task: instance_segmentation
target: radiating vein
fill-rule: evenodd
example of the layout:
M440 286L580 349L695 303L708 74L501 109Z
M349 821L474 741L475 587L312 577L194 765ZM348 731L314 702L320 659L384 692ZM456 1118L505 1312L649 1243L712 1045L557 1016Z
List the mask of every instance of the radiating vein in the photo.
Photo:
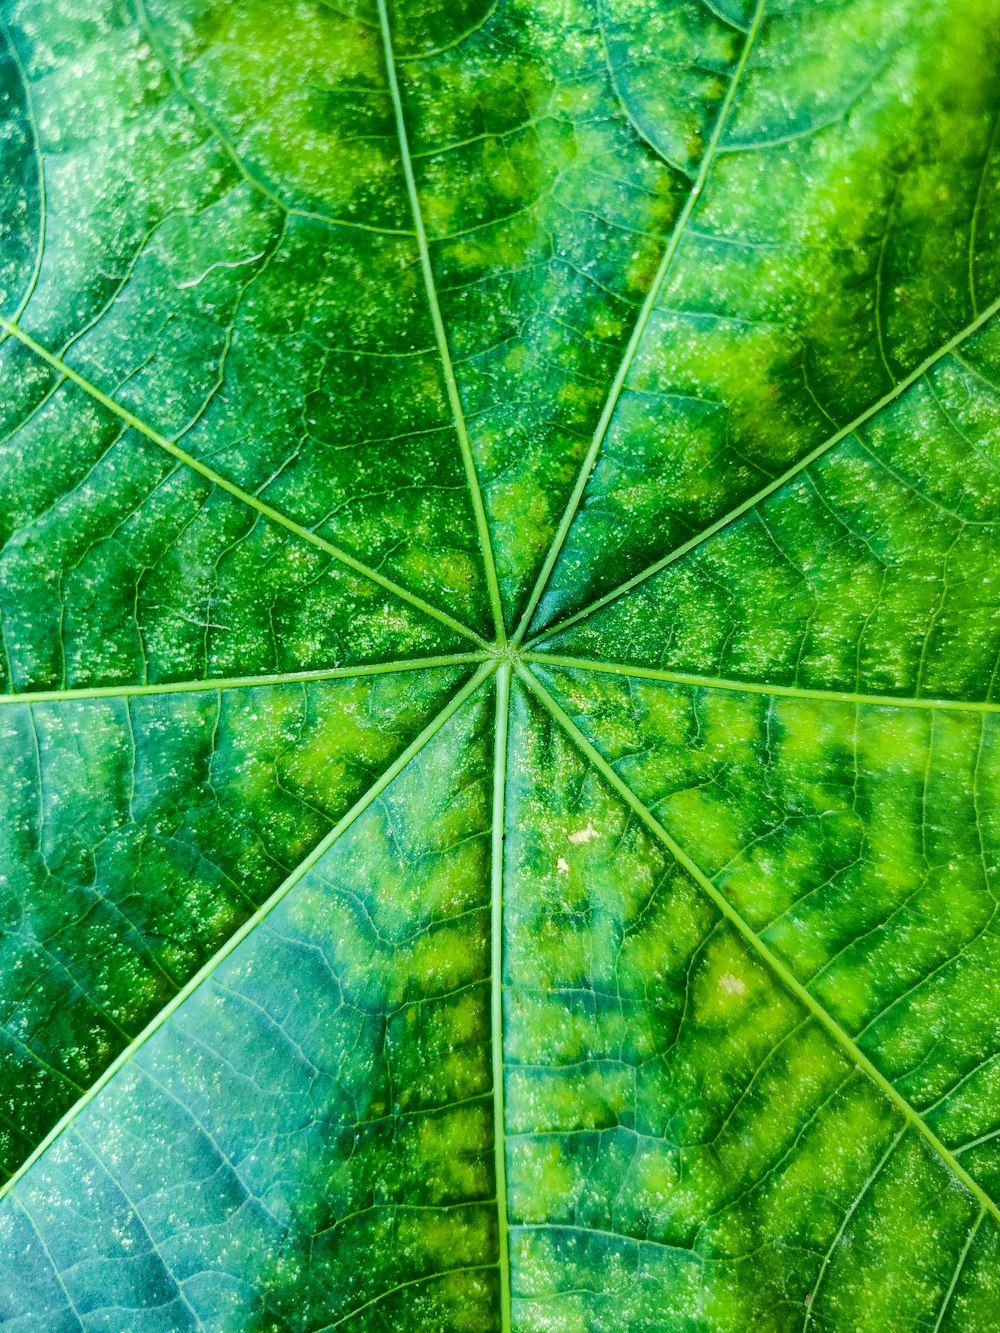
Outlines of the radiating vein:
M983 714L1000 713L1000 702L972 701L871 694L770 684L663 670L541 652L525 652L522 659L544 666L587 671L688 686L794 699L877 707L893 707L968 712Z
M848 1033L795 976L750 926L732 904L684 849L675 840L596 748L536 677L519 662L518 675L537 699L552 715L577 746L706 894L715 906L791 993L795 996L856 1065L869 1077L921 1135L965 1187L999 1223L1000 1208L961 1164L914 1108L863 1052Z
M505 642L506 634L499 587L484 504L439 302L410 152L398 81L386 0L378 0L378 9L385 54L388 82L393 105L402 164L415 227L423 278L454 424L462 455L481 547L497 641Z
M722 103L696 177L680 214L668 240L656 274L642 306L609 392L572 492L521 619L512 640L519 644L527 631L537 606L547 587L580 505L592 472L595 466L627 379L655 306L688 224L700 200L740 83L764 18L765 0L758 0L756 11L725 97Z
M509 661L499 667L497 678L491 866L491 1027L495 1170L498 1223L498 1242L500 1277L501 1333L511 1333L512 1328L506 1171L506 1130L504 1096L503 940L504 900L505 801L511 669Z
M572 615L541 631L533 638L528 646L532 647L598 611L656 575L750 511L780 489L846 438L861 428L902 395L941 361L987 324L1000 310L1000 297L965 327L929 356L889 391L845 426L835 432L771 482L697 534L646 568Z
M479 663L487 660L487 654L475 653L444 655L419 659L402 659L388 662L273 674L212 678L136 685L128 684L26 692L0 695L0 706L58 702L105 698L127 698L139 696L215 691L273 686L378 675Z
M116 1058L49 1132L17 1170L0 1188L0 1200L12 1189L31 1167L75 1120L80 1113L178 1009L274 909L326 852L354 823L440 730L462 705L497 668L495 659L482 664L477 672L454 694L443 708L299 864L267 900L188 981L146 1027Z
M482 637L450 615L373 569L237 485L161 434L85 378L14 323L0 315L0 327L15 337L60 374L74 383L129 426L206 479L258 513L316 547L353 571L483 647L489 646Z

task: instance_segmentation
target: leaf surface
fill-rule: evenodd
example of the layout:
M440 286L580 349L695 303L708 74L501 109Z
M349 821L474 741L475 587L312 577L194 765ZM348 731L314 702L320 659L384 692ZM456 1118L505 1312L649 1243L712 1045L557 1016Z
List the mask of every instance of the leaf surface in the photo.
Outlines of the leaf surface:
M1000 31L995 0L459 0L239 1L10 0L0 6L0 741L7 780L0 844L0 1323L17 1333L656 1332L989 1333L1000 1307L1000 809L998 495L1000 468Z

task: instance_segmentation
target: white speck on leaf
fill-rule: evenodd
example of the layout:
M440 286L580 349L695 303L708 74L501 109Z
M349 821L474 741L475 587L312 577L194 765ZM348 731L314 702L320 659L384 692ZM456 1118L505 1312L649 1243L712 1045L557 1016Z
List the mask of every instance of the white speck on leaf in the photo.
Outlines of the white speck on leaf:
M593 826L592 822L588 822L586 827L568 834L568 839L570 843L575 845L589 842L594 838L600 836L599 831Z

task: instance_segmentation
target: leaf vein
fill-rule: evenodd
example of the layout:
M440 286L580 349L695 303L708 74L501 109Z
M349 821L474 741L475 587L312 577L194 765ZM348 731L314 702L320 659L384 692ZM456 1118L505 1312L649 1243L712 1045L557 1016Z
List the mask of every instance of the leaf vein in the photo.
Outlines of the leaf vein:
M594 614L638 586L644 583L730 525L775 493L842 441L866 424L901 396L938 364L988 323L1000 310L1000 298L987 307L971 322L928 357L884 395L850 422L835 432L773 480L701 531L618 586L565 619L540 631L527 645L533 648L543 641ZM960 357L955 356L956 361L966 364Z

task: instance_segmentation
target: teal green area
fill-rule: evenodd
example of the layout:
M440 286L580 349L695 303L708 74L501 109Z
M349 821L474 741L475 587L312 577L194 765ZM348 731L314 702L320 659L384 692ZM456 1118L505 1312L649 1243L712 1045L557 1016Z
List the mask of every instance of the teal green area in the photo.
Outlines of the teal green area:
M0 0L0 1130L0 1326L22 1333L994 1333L1000 1308L1000 263L1000 13L994 0L103 0Z
M492 717L482 696L455 717L296 885L267 919L160 1029L7 1199L2 1247L22 1247L21 1275L4 1280L4 1317L28 1304L52 1330L72 1327L74 1307L114 1328L140 1318L159 1328L319 1329L368 1306L364 1327L491 1328L496 1299L496 1208L486 1147L492 1140L489 1058L489 795L492 775L483 723ZM65 1276L55 1282L45 1249Z
M298 866L313 847L421 731L465 673L454 669L256 687L17 704L0 709L0 754L7 780L2 835L2 983L0 987L0 1167L9 1175L58 1119L204 963Z

